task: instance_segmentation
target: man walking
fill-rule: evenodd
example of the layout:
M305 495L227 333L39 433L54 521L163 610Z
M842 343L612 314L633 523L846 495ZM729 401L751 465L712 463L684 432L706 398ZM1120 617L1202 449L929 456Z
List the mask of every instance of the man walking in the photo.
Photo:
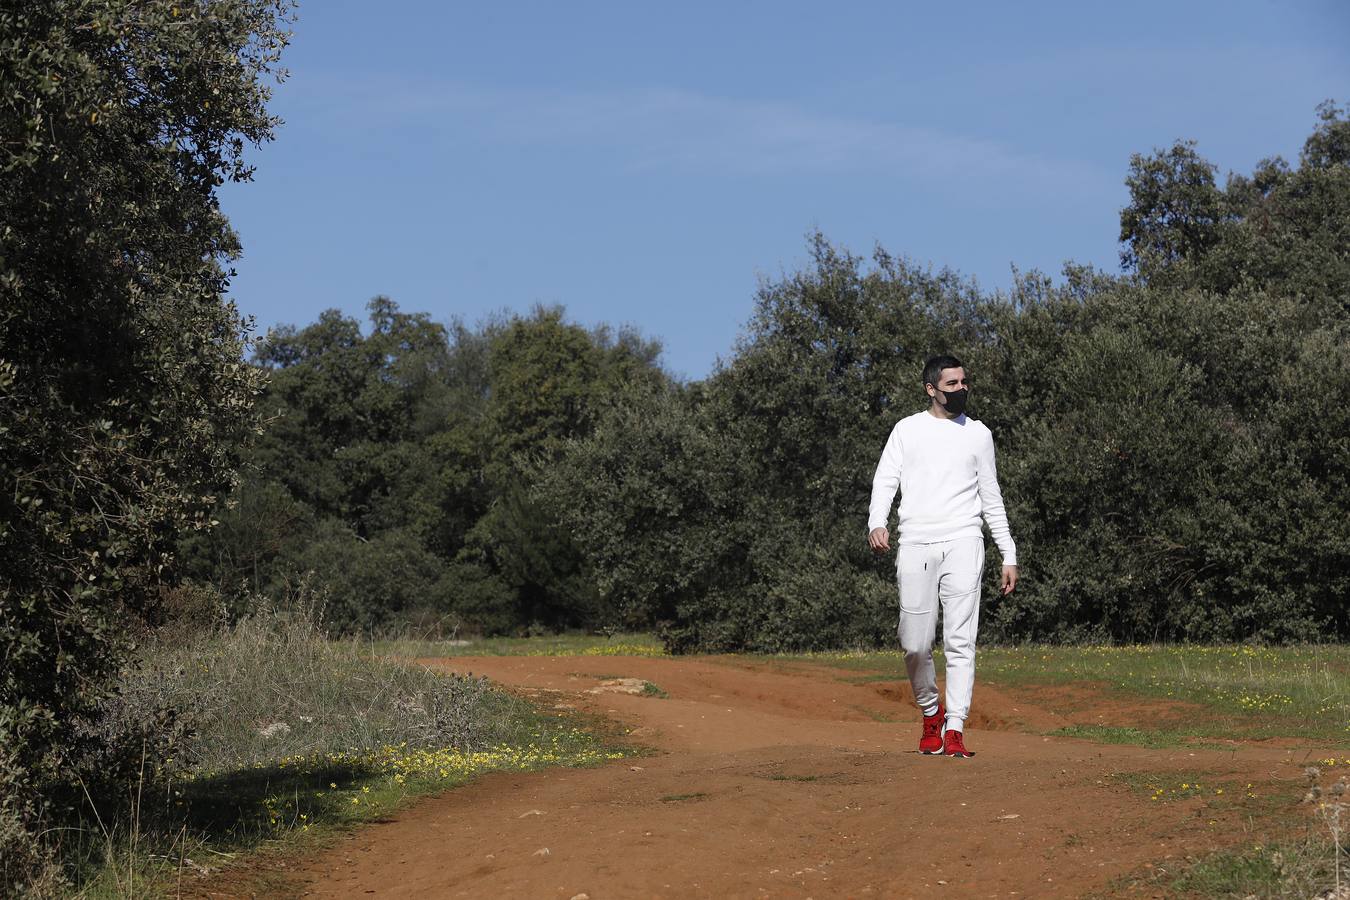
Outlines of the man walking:
M897 577L900 598L899 635L914 696L924 716L920 752L962 758L974 755L964 747L963 732L973 690L975 649L985 551L981 517L986 522L1002 556L1001 594L1011 593L1017 582L1016 553L996 476L994 444L989 428L964 414L969 387L962 362L947 354L927 360L922 377L930 408L900 420L892 430L874 474L869 513L869 543L875 553L889 550L888 517L896 491L900 489ZM940 602L942 610L946 674L946 705L939 700L932 652Z

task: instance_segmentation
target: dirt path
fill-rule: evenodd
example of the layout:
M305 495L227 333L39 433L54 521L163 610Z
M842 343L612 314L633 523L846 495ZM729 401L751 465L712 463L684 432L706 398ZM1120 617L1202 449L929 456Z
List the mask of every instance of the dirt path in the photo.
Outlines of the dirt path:
M296 894L317 897L711 897L1042 897L1110 891L1111 879L1214 846L1240 841L1252 807L1211 797L1159 803L1123 783L1122 773L1195 778L1236 791L1288 794L1311 750L1261 744L1234 745L1229 749L1143 749L1040 736L1069 721L1123 725L1140 710L1080 691L1064 716L1030 704L1028 695L977 684L977 713L967 728L970 761L917 754L917 716L906 689L892 682L848 683L848 672L808 666L772 667L731 660L560 657L495 657L425 661L448 670L483 674L560 706L578 707L617 719L657 753L595 769L496 774L421 803L386 822L365 828L304 868L294 882ZM646 679L667 692L668 698L590 692L610 675Z

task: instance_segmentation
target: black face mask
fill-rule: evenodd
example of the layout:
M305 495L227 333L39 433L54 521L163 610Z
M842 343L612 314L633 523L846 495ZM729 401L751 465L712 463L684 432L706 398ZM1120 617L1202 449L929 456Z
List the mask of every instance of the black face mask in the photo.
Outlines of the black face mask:
M968 392L965 388L958 390L941 392L945 395L946 401L945 409L954 416L959 416L965 413Z

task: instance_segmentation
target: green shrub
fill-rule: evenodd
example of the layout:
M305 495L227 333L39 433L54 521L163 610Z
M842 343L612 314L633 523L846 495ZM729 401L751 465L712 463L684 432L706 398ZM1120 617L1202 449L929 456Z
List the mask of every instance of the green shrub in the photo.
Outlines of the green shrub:
M450 567L442 584L442 589L454 614L471 629L490 636L513 633L521 624L516 593L498 576L481 566L469 563L456 563Z
M266 79L286 41L286 0L212 0L203 3L55 0L43 3L8 4L0 15L0 135L0 295L0 442L0 742L11 762L0 771L0 796L41 797L70 777L70 745L127 657L129 625L146 615L172 571L175 536L209 525L211 507L231 483L241 450L257 423L251 405L261 379L241 361L248 327L226 299L227 262L239 246L219 208L215 191L222 182L249 179L243 146L269 140L276 121L266 112ZM25 799L5 806L9 821L39 815L42 805Z
M672 650L804 649L888 640L895 614L891 566L862 551L871 474L893 422L928 405L918 378L924 358L944 350L964 359L973 381L971 414L991 427L1022 572L1016 593L989 606L985 634L1003 640L1313 641L1350 636L1350 522L1343 509L1350 485L1350 266L1343 248L1350 215L1350 118L1327 104L1297 169L1275 160L1218 188L1211 167L1184 144L1131 161L1131 205L1122 213L1123 277L1068 265L1062 285L1035 273L1018 277L1011 294L987 296L952 274L925 272L878 250L871 266L814 235L811 266L761 286L754 317L734 357L703 383L685 391L629 393L538 482L537 491L568 524L604 592L616 605L654 616ZM991 549L986 570L991 592L1000 566Z
M246 607L248 595L286 593L311 569L330 582L330 626L338 632L401 628L428 616L456 616L465 627L488 632L602 627L613 617L586 562L553 513L530 497L534 466L554 464L568 441L588 433L605 398L625 384L664 384L666 377L655 363L660 348L630 330L588 329L566 321L560 308L536 308L530 314L490 321L478 329L434 324L428 315L403 313L391 299L377 296L369 304L369 327L332 309L304 328L275 328L261 344L255 362L270 375L260 406L270 426L260 438L244 483L217 512L218 528L179 541L185 569L194 579L216 585L235 614Z
M401 532L385 532L365 541L334 520L325 520L317 526L307 542L297 547L291 560L292 571L310 574L314 588L326 595L325 626L334 634L370 633L402 620L404 615L415 610L444 606L441 584L446 565L411 535Z

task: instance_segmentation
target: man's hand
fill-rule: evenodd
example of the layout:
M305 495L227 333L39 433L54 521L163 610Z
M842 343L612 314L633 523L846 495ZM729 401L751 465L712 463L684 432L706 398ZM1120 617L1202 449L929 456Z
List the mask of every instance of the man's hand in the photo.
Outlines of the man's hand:
M1018 570L1016 566L1003 565L1001 573L1001 595L1005 596L1011 593L1015 588L1018 578Z
M881 553L889 550L889 531L884 527L878 527L870 532L868 540L871 548L875 553Z

